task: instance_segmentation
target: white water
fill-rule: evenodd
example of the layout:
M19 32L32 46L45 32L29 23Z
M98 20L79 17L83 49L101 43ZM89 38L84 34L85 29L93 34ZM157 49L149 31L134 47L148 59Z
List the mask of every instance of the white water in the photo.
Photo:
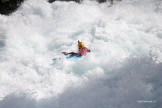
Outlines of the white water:
M145 108L162 107L161 101L162 99L162 81L160 77L162 74L162 20L162 2L153 0L131 0L133 1L126 0L116 3L110 7L108 3L100 4L93 2L84 1L81 5L73 2L57 2L50 4L42 0L26 0L23 4L16 12L9 16L0 15L0 99L1 97L0 108L65 108L131 108ZM77 51L77 40L84 41L87 47L91 49L91 53L76 61L73 61L64 59L56 63L51 60L55 57L62 56L60 52L65 51ZM152 101L150 102L139 102L141 101Z

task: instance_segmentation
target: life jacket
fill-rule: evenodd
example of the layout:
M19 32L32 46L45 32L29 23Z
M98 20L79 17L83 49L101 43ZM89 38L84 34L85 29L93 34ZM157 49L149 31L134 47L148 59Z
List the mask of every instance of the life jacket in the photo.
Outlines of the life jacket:
M82 48L80 48L78 54L83 55L84 55L89 52L91 51L85 47Z

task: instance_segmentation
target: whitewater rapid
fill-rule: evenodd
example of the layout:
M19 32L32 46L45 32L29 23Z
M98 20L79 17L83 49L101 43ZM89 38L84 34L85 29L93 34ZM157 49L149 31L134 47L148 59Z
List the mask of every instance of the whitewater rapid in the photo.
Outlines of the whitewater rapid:
M162 3L160 0L154 1L156 0L125 0L115 3L111 7L107 1L107 3L99 4L93 1L85 1L80 4L73 2L60 2L58 1L51 4L44 0L26 0L17 11L8 16L0 15L0 108L63 108L136 108L143 108L162 107L161 101L162 99L162 81L160 77L162 74ZM85 42L86 47L90 48L92 52L75 61L65 59L55 62L52 59L56 57L64 57L60 52L67 51L77 51L77 41L79 40Z

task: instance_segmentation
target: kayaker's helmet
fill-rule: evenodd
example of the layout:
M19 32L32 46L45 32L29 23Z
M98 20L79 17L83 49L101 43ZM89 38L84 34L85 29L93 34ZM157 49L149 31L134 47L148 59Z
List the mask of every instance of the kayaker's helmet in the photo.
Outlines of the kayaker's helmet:
M84 42L79 42L78 40L78 47L80 47L84 48L85 46Z

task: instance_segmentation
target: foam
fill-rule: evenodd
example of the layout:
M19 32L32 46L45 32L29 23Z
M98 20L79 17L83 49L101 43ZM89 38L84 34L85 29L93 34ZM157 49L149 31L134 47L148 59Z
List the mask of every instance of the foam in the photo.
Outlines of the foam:
M97 107L105 108L109 107L118 108L116 107L126 108L130 107L135 108L144 108L145 106L154 107L160 107L162 106L161 101L162 98L160 94L161 94L162 90L161 84L162 84L161 78L162 72L162 64L157 64L153 62L150 58L131 58L126 61L121 68L117 69L116 69L112 72L116 74L114 74L110 76L106 76L103 74L103 70L101 68L97 68L90 71L84 76L86 79L83 84L78 87L75 86L66 88L67 89L57 97L55 96L48 98L42 99L38 101L31 97L27 94L17 93L19 94L11 94L5 97L0 103L0 107L3 108L15 108L20 107L29 108L27 107L36 108L53 108L51 107L60 108L65 108L69 107L73 108L75 107L80 108L84 107L85 108L99 108ZM95 74L90 75L91 73L92 72ZM89 76L88 78L87 80L87 76Z
M162 98L157 95L161 93L160 84L155 84L154 82L155 78L161 75L162 51L161 34L162 30L161 21L162 17L161 10L161 1L137 1L139 0L131 1L127 0L117 3L110 7L106 4L99 4L95 2L84 2L80 4L72 2L60 2L58 1L50 4L46 1L32 0L26 0L16 12L9 16L0 15L0 77L0 91L1 103L7 103L4 105L1 104L2 108L10 107L13 105L5 106L12 100L23 100L26 104L22 107L30 107L29 104L34 108L38 106L41 107L47 106L52 107L53 100L57 107L76 106L85 104L85 107L101 106L102 101L104 102L103 107L115 107L116 100L119 106L122 104L122 99L124 99L123 107L129 106L126 101L132 100L137 101L136 95L140 97L140 93L144 95L150 99L159 100ZM76 51L77 49L76 45L78 40L85 42L87 47L91 49L91 53L90 53L76 61L72 61L63 59L57 63L52 62L53 57L63 57L60 52L65 51ZM64 98L77 98L77 96L82 96L92 100L91 102L82 98L83 103L79 104L79 98L75 105L74 100L65 101ZM143 62L137 60L143 57L146 58L151 58L153 61L149 60L149 65L144 68L140 66ZM157 86L157 91L150 96L144 90L148 89L150 84L153 86ZM114 87L121 88L124 94L128 93L127 96L119 93L120 99L116 97L117 88L111 89L111 85ZM143 82L142 78L147 79L144 75L148 72L152 77L148 78L150 82L144 82ZM131 74L131 68L134 69L132 74L135 75L135 81L138 84L134 87L133 82L129 82L134 78ZM94 91L91 96L88 94L92 88L99 90L100 86L104 88L100 91ZM125 66L125 61L129 63L134 66ZM106 81L100 77L106 78L109 82L105 87ZM99 96L101 99L94 100L91 98ZM93 83L97 82L101 82L101 86ZM88 89L84 88L85 85L92 87ZM22 104L14 102L12 103L19 106ZM137 103L130 102L130 107ZM133 61L126 60L129 58L134 58ZM73 94L69 89L76 90ZM16 96L22 93L26 96ZM107 94L102 100L103 93ZM158 101L155 106L161 105ZM114 80L116 79L120 79L120 76L124 77L120 80ZM124 66L124 71L119 69ZM139 68L144 70L139 73ZM57 101L63 102L64 104L57 103ZM120 81L127 84L119 84ZM44 102L40 102L41 99L45 99ZM115 97L114 101L109 98ZM106 104L108 99L110 105ZM108 89L111 93L106 93ZM77 92L79 89L82 93ZM143 63L147 65L147 61ZM112 84L116 81L116 85ZM139 90L135 88L139 86ZM131 92L127 90L131 88ZM135 92L135 95L130 93ZM37 100L41 103L36 103ZM154 69L156 71L153 75ZM119 74L120 72L124 74ZM48 98L50 103L48 103Z

